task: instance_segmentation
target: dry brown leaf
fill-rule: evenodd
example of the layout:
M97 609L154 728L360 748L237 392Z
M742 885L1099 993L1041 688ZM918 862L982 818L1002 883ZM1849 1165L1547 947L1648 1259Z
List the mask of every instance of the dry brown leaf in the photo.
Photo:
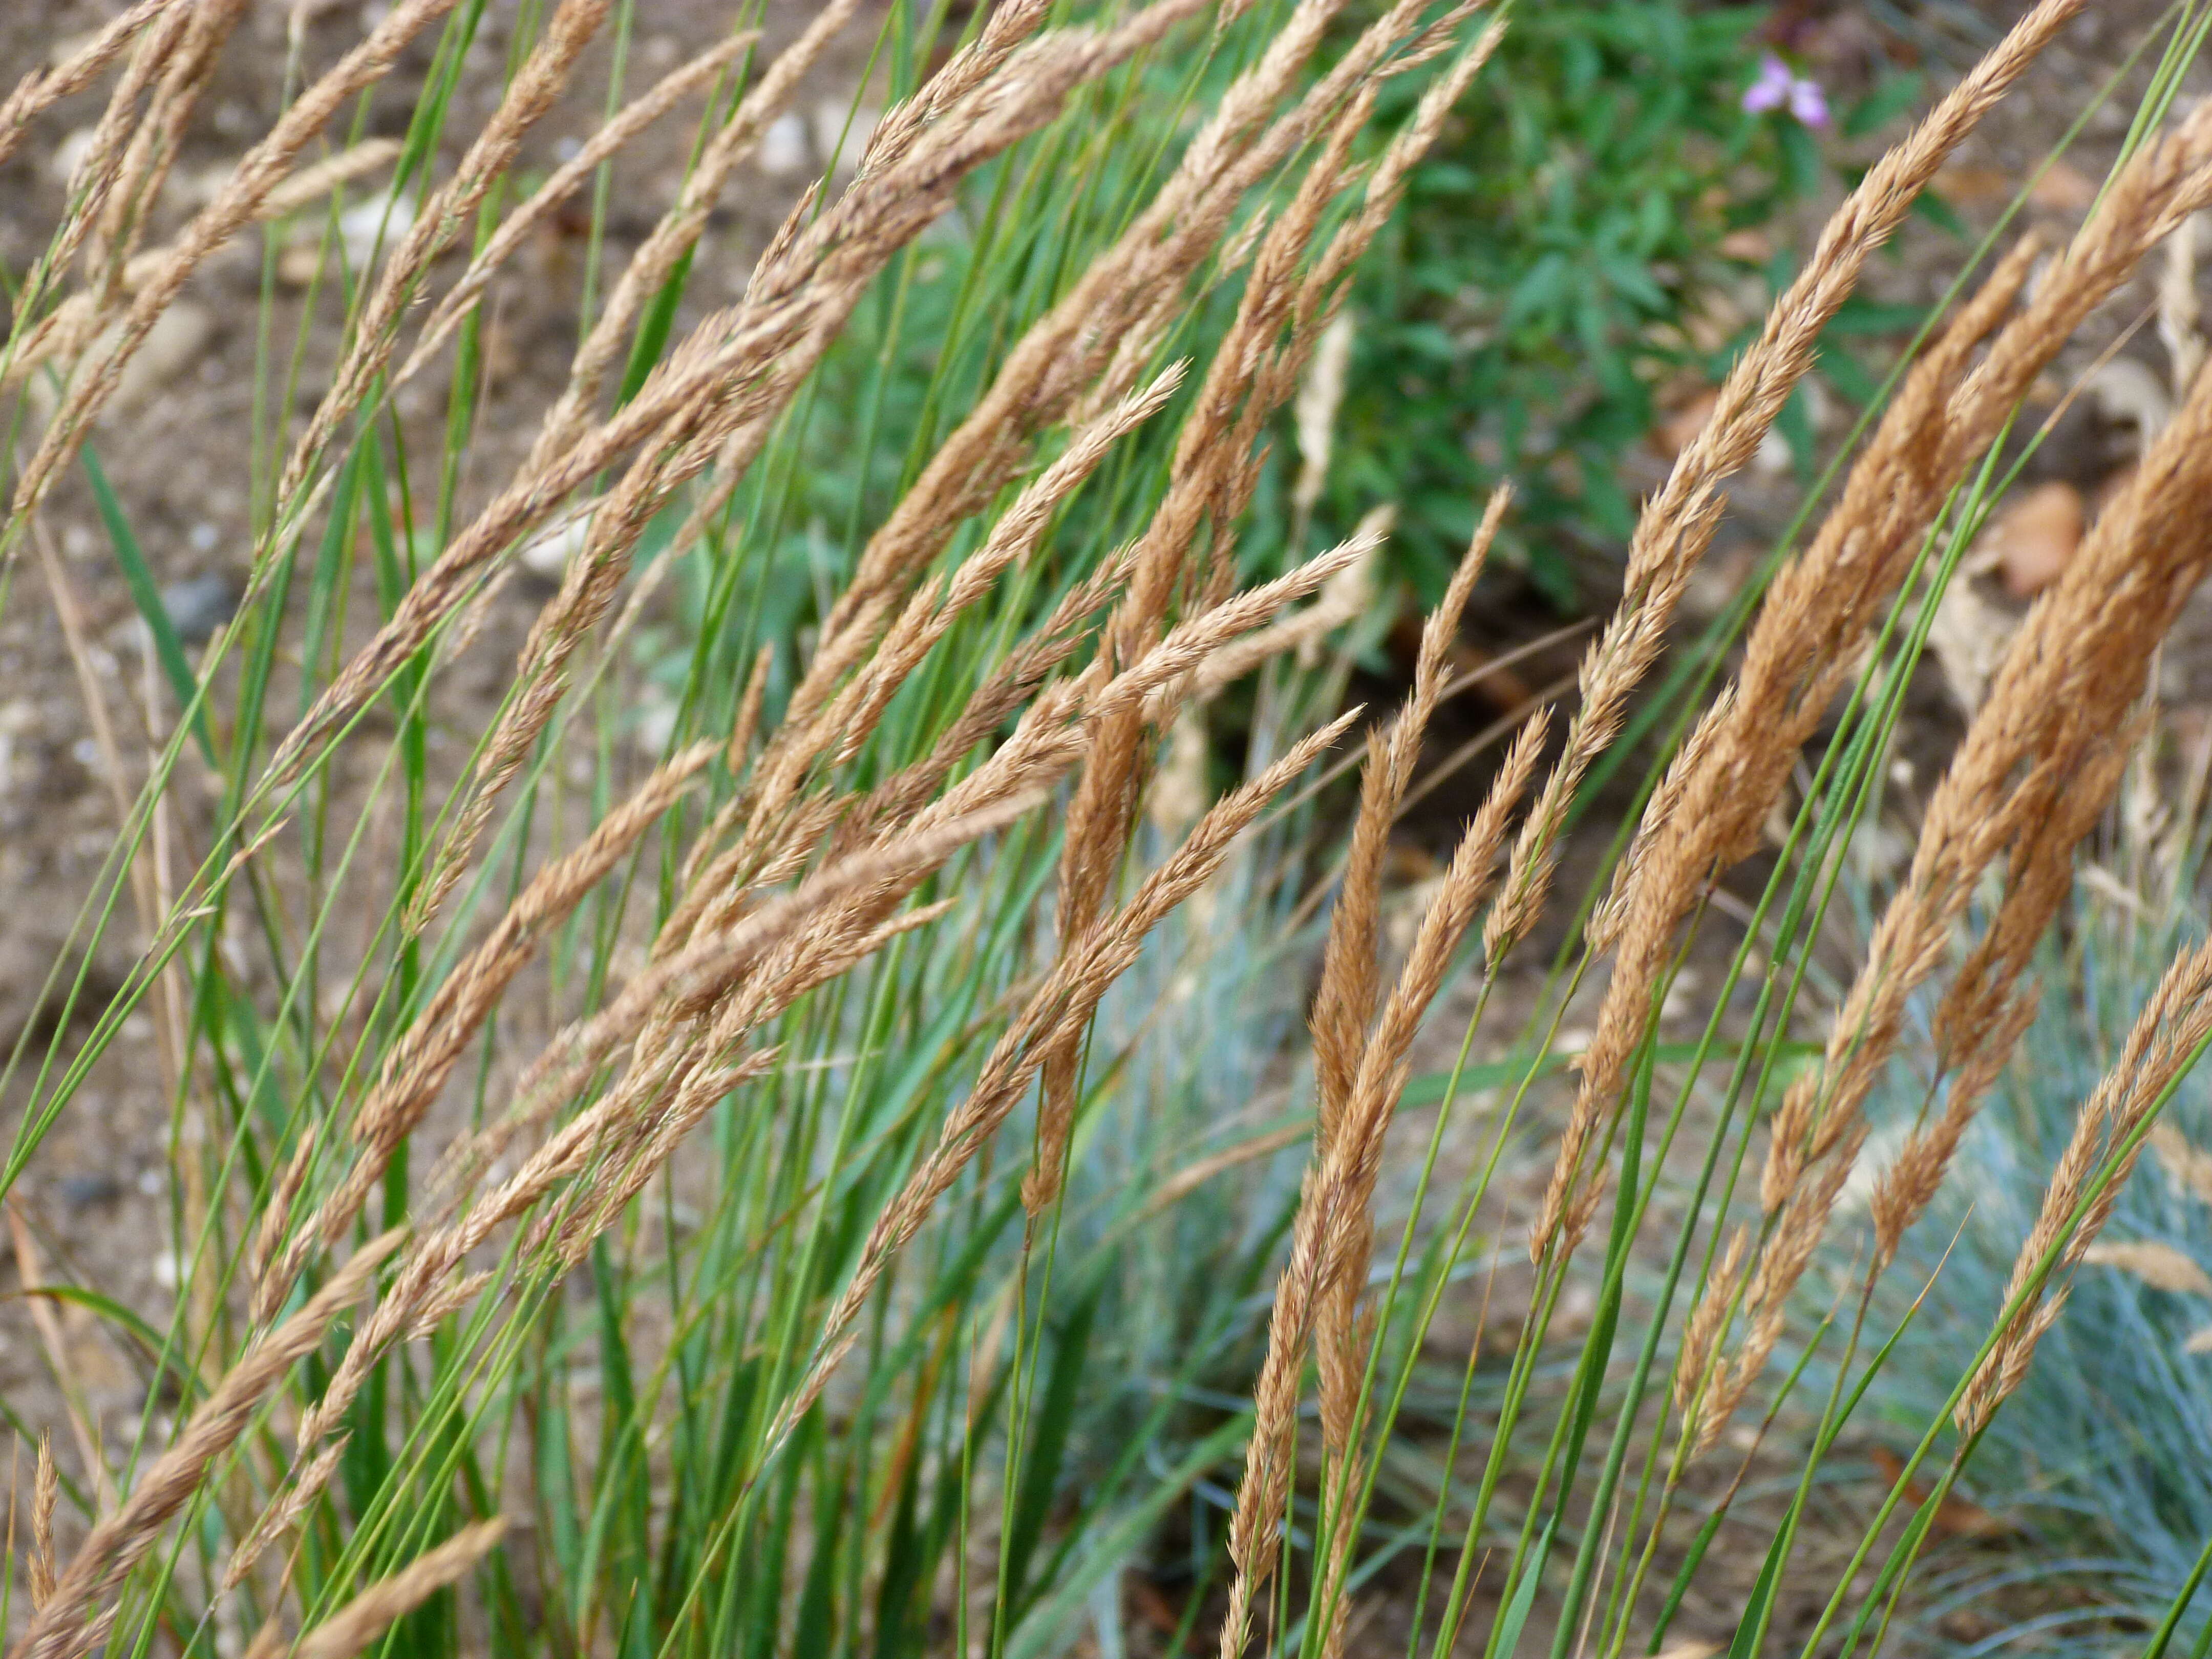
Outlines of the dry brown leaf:
M1723 290L1716 288L1701 297L1682 319L1682 330L1696 350L1709 355L1724 352L1750 319L1744 307Z
M1725 256L1763 266L1773 257L1774 246L1771 238L1764 232L1754 228L1746 228L1732 232L1722 238L1717 250Z
M1671 459L1678 456L1707 424L1718 402L1718 389L1707 387L1666 415L1654 428L1650 437L1654 447L1664 457Z
M1172 1636L1181 1625L1181 1613L1152 1582L1139 1572L1133 1571L1124 1574L1123 1583L1129 1607L1141 1622L1162 1634Z
M1930 1530L1937 1535L1983 1538L2002 1536L2014 1530L2010 1523L1986 1509L1955 1494L1944 1498L1930 1523ZM1895 1486L1905 1472L1905 1462L1891 1448L1877 1444L1870 1449L1869 1455L1884 1484ZM1904 1482L1904 1500L1916 1507L1926 1504L1930 1488L1917 1478Z
M2070 214L2085 213L2095 200L2098 186L2096 180L2062 159L2055 161L2029 185L2028 199L2033 205L2050 211Z
M2002 168L1967 164L1955 164L1939 170L1931 188L1948 202L1967 205L1997 203L2009 199L2014 188L2014 176Z
M2008 594L2018 600L2032 598L2051 584L2063 571L2081 542L2084 526L2084 504L2081 492L2069 483L2055 481L2032 487L2009 503L1992 520L1984 538Z
M2100 1242L2088 1246L2081 1258L2087 1263L2112 1267L2130 1273L2156 1289L2212 1297L2212 1279L2194 1260L2172 1246L2154 1242Z

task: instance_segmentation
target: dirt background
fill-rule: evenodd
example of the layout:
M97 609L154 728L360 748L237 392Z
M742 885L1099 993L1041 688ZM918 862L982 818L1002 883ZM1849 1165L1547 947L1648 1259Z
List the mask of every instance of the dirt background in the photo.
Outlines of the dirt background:
M0 1046L28 1031L33 1056L54 1029L49 974L77 968L77 915L116 839L118 795L135 795L149 744L174 715L152 679L143 631L82 477L71 477L40 527L52 560L25 557L8 576L0 650ZM0 1402L23 1420L63 1423L52 1358L76 1379L82 1421L118 1450L148 1410L137 1361L99 1320L12 1296L33 1275L96 1287L164 1325L174 1283L166 1168L175 1142L152 1018L135 1015L16 1187L0 1283ZM199 641L234 602L247 558L264 250L248 236L211 261L186 289L180 322L100 428L94 443L181 623ZM1895 762L1887 821L1866 849L1874 875L1910 848L1916 802L1958 736L1977 659L2000 647L2043 560L2124 471L2174 376L2148 276L2125 288L2069 348L2030 414L2054 428L2024 476L2037 513L1994 529L1939 669L1923 674ZM498 280L488 307L489 400L462 496L479 500L522 456L574 343L586 221L561 218ZM2160 11L2150 0L2092 3L1948 167L1938 188L1969 227L1986 228ZM711 226L679 331L704 307L735 295L785 204L815 171L861 73L874 31L866 19L834 50L757 165L743 171ZM2020 8L1931 2L1919 5L1785 4L1774 29L1839 94L1886 67L1914 61L1947 83ZM292 57L291 8L263 0L234 37L191 129L154 234L179 224L278 106ZM62 210L65 163L104 92L65 103L0 171L0 267L20 273L43 246ZM1692 625L1722 608L1796 507L1800 488L1785 457L1765 457L1735 483L1735 504L1686 606ZM526 577L504 589L477 646L441 688L436 714L458 751L483 724L547 586ZM2057 240L2079 226L2149 70L2138 64L2032 195L2020 225ZM655 126L618 160L606 268L614 270L676 190L693 128L684 113ZM1557 641L1481 682L1438 720L1431 759L1441 759L1572 666L1580 639ZM1869 273L1873 298L1923 307L1946 291L1967 243L1917 220ZM0 82L9 84L118 9L87 0L0 8ZM633 87L720 36L730 9L702 0L651 0L629 46ZM2200 597L2158 670L2166 715L2178 732L2212 729L2212 608ZM1553 634L1560 618L1508 576L1487 585L1465 627L1476 663ZM525 166L550 166L592 125L611 68L605 41L580 65L574 93L529 141ZM463 70L453 132L465 134L497 99L512 7L497 6ZM1411 822L1401 874L1409 887L1483 779L1477 764ZM1696 424L1703 389L1682 386L1625 483L1648 491ZM362 7L309 4L296 64L311 73L360 37ZM366 136L398 136L429 62L416 48L373 102ZM84 969L79 1020L114 989L138 933L127 918ZM336 339L313 328L285 414L303 415L324 390ZM112 766L60 622L74 612L122 762ZM279 252L271 340L289 341L305 300ZM1765 1540L1754 1504L1723 1534L1723 1554L1754 1562ZM1713 326L1733 329L1765 308L1761 288L1717 298ZM433 452L442 408L403 392L398 412ZM770 0L765 43L772 50L802 27L811 7ZM1726 1635L1726 1597L1685 1610L1684 1635ZM1848 1525L1881 1490L1869 1462L1863 1491L1835 1490L1838 1526ZM1714 984L1734 939L1713 929L1690 982ZM1812 204L1769 245L1805 248L1826 204ZM0 1092L0 1115L12 1129L27 1095L21 1071ZM1815 409L1824 448L1844 441L1845 410ZM1593 614L1609 604L1607 568L1583 572ZM1438 1332L1463 1352L1472 1314ZM2065 397L2108 353L2113 362L2080 397ZM179 866L194 846L186 822L172 827ZM1870 160L1876 145L1858 141L1839 153ZM2200 68L2182 101L2212 88ZM1679 1018L1702 1020L1693 990ZM1576 856L1611 832L1601 821Z
M129 893L100 945L87 957L85 908L116 843L118 822L177 714L84 477L75 472L57 489L0 607L0 1054L22 1045L25 1063L0 1084L0 1122L15 1133L50 1038L64 1060L117 990L146 934ZM65 1473L123 1458L149 1410L144 1358L84 1308L22 1298L28 1283L91 1285L166 1328L179 1281L167 1168L195 1123L171 1111L157 1007L133 1012L13 1189L0 1283L0 1405L15 1422L52 1428ZM187 648L197 653L236 604L250 561L257 384L289 385L277 415L303 422L328 386L338 343L333 296L312 296L302 278L327 216L310 210L274 248L250 232L208 261L148 345L89 444L121 501ZM574 349L590 228L588 191L516 257L488 294L483 414L457 495L464 514L482 503L521 462ZM151 222L149 246L172 235L282 106L284 88L333 64L384 9L261 2L233 36ZM711 217L677 331L735 296L782 214L825 163L866 68L879 19L867 9L811 74L792 110ZM526 631L556 580L523 570L500 592L473 646L441 677L429 732L432 785L449 781L496 707ZM33 138L0 167L0 266L21 274L43 249L64 207L64 178L112 77L44 117ZM641 134L616 158L600 269L611 277L677 192L696 128L696 100ZM633 93L726 34L733 9L708 0L657 0L637 8L624 82ZM8 84L69 50L120 8L94 0L0 8L0 81ZM617 43L605 34L581 58L567 97L526 141L519 168L542 177L599 124ZM495 4L463 66L449 131L466 139L501 95L515 8ZM209 845L194 818L195 790L211 798L219 781L188 749L158 863L171 891ZM359 140L402 137L431 66L432 29L376 92ZM373 711L369 742L350 745L334 772L332 835L342 842L389 746L390 719ZM444 418L443 380L434 370L398 394L397 412L418 455L435 455ZM766 9L762 50L777 52L807 24L813 6L776 3ZM365 642L377 608L365 561L349 617L348 648ZM375 818L366 828L368 868L389 855L392 828ZM304 338L295 370L265 373L259 355L288 351ZM68 611L85 646L82 669L59 621ZM275 273L263 334L264 264ZM112 743L88 711L98 696ZM449 258L433 281L459 274Z

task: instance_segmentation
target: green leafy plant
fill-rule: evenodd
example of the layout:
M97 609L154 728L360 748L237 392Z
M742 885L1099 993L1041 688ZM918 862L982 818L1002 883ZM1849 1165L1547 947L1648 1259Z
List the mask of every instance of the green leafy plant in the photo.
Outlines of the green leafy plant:
M1534 581L1565 605L1572 581L1554 537L1611 548L1626 539L1634 507L1621 482L1624 454L1654 427L1656 389L1685 370L1715 380L1740 340L1733 321L1715 337L1697 321L1711 295L1735 286L1756 265L1723 249L1729 233L1763 226L1817 184L1821 167L1814 137L1790 118L1746 113L1738 100L1759 58L1756 8L1608 0L1607 3L1532 7L1517 15L1501 52L1500 73L1468 100L1449 141L1416 173L1405 216L1383 243L1361 291L1361 325L1342 416L1341 459L1330 501L1340 514L1382 489L1395 493L1405 510L1405 544L1426 592L1437 591L1482 489L1509 477L1522 489L1520 546Z

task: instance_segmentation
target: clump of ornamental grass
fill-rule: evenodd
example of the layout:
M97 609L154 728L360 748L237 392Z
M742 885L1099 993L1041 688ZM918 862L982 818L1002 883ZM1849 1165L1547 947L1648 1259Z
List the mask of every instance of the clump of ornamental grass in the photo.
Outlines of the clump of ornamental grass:
M2150 652L2203 573L2203 550L2185 526L2193 416L2184 414L2014 640L1999 680L1932 797L1906 879L1881 919L1816 1065L1785 1075L1784 1037L1834 875L1835 838L1865 811L1876 761L1944 584L2002 482L1986 459L2028 383L2080 325L2204 199L2203 112L2130 153L2085 225L2023 298L2029 251L2002 259L1911 366L1808 547L1778 564L1730 683L1686 731L1583 937L1588 952L1613 958L1549 1190L1529 1236L1538 1294L1520 1335L1487 1452L1441 1613L1440 1651L1468 1614L1484 1528L1524 1410L1554 1425L1501 1583L1492 1645L1511 1644L1549 1588L1558 1644L1662 1640L1743 1476L1683 1541L1670 1532L1690 1465L1717 1455L1731 1419L1766 1378L1791 1304L1865 1138L1865 1093L1899 1042L1904 1000L1943 972L1935 1065L1951 1103L1919 1133L1880 1190L1858 1318L1838 1322L1839 1375L1887 1358L1879 1341L1860 1354L1867 1304L2023 1027L2021 969L2069 887L2074 849L2117 788ZM1580 708L1557 777L1569 780L1644 665L1638 626L1670 603L1671 559L1700 545L1717 514L1702 479L1735 463L1731 422L1788 374L1791 331L1819 317L1823 280L1849 267L1852 231L1874 226L2056 11L2032 15L1862 185L1723 392L1715 417L1641 519L1623 606L1586 659ZM1681 1082L1661 1078L1655 1028L1690 924L1717 875L1753 851L1801 753L1839 701L1844 710L1751 929L1771 968L1715 1123L1705 1120L1683 1214L1655 1297L1624 1307L1632 1251L1683 1127L1698 1069L1720 1053L1717 1012ZM2092 1103L1996 1326L1950 1404L1972 1434L2016 1388L2051 1313L2040 1288L2055 1264L2091 1245L2162 1092L2195 1054L2197 962L2185 956ZM1289 1445L1297 1351L1323 1340L1316 1306L1329 1279L1331 1240L1358 1241L1364 1196L1339 1197L1326 1155L1315 1166L1275 1316L1270 1365L1285 1405L1273 1408L1263 1373L1258 1433ZM1921 1536L1947 1492L1918 1483L1922 1443L1812 1624L1811 1652L1850 1605L1852 1642L1903 1592L1915 1551L1898 1549L1865 1596L1855 1575L1909 1493ZM1545 1412L1528 1392L1569 1267L1611 1200L1597 1314L1564 1403ZM1754 1648L1765 1638L1818 1468L1859 1395L1830 1395L1736 1640ZM1363 1400L1402 1393L1409 1353L1433 1310L1438 1255L1415 1255L1410 1224L1377 1322L1388 1322L1410 1265L1429 1269L1429 1292L1406 1309L1401 1348L1363 1339ZM1526 819L1484 939L1489 973L1526 923L1516 898L1549 875L1550 785ZM1273 1573L1288 1457L1273 1446L1248 1465L1240 1566L1255 1583ZM1331 1443L1328 1358L1321 1358L1322 1456L1346 1487L1337 1547L1349 1553L1361 1510L1356 1451ZM1954 968L1949 955L1968 897L1993 876L2002 895L1992 926ZM1340 1644L1343 1577L1323 1547L1313 1579L1326 1649ZM1246 1644L1250 1603L1234 1601L1223 1651ZM1730 1226L1731 1198L1754 1169L1753 1219ZM1692 1257L1701 1256L1677 1336L1668 1322ZM1630 1316L1645 1324L1634 1356L1613 1352ZM1671 1538L1674 1584L1653 1583L1652 1567ZM1749 953L1740 951L1718 1000L1725 1008ZM1361 926L1349 884L1335 925ZM1446 1508L1438 1504L1430 1559L1442 1552ZM1654 1390L1671 1347L1673 1389ZM1470 1181L1469 1218L1490 1177ZM2212 406L2195 383L2184 410Z
M48 1492L25 1652L191 1628L276 1651L351 1652L400 1620L410 1641L459 1639L414 1607L465 1576L502 1644L845 1642L898 1651L949 1607L1018 1650L1053 1640L1235 1437L1185 1397L1240 1320L1270 1229L1220 1227L1207 1252L1138 1255L1180 1225L1179 1206L1278 1150L1288 1109L1258 1127L1173 1139L1085 1041L1093 1012L1186 902L1287 913L1299 824L1279 799L1344 733L1297 696L1255 726L1245 775L1185 780L1188 802L1143 835L1132 809L1152 769L1152 736L1356 616L1377 532L1254 578L1235 544L1273 417L1294 393L1363 250L1497 37L1471 9L1400 4L1316 57L1338 9L1322 3L1212 26L1185 5L1050 25L1041 6L994 10L932 57L942 21L897 13L884 38L902 95L792 210L740 296L672 330L710 210L858 9L824 9L765 61L741 15L729 41L619 102L568 162L522 195L513 167L612 21L607 0L567 0L518 37L505 92L441 172L451 81L416 105L408 141L324 162L333 119L421 41L465 52L481 10L418 2L309 79L210 200L180 226L156 225L158 190L238 6L138 7L17 89L0 148L56 99L108 78L54 245L20 289L5 374L20 388L11 558L34 552L68 615L67 573L46 556L46 518L125 362L209 255L354 179L419 198L366 270L327 237L324 276L343 315L329 389L270 434L251 571L239 615L197 665L155 603L144 617L177 707L149 710L167 748L114 769L123 832L82 936L108 933L126 892L143 948L88 1042L53 1066L19 1047L31 1091L9 1176L33 1156L126 1018L152 1012L190 1141L173 1243L184 1279L153 1389L178 1398L102 1471L106 1425L76 1423L81 1461L58 1552ZM500 266L647 125L707 105L678 199L605 283L570 368L512 477L464 484L483 302ZM905 445L907 488L854 497L834 584L806 624L762 593L777 578L816 384L856 308L905 288L918 239L957 206L977 216L929 255L967 294L937 349L942 417L869 433ZM1146 1294L1226 1298L1148 1340L1096 1352L1164 1391L1102 1401L1126 1420L1117 1466L1083 1469L1091 1529L1037 1534L1057 1512L1090 1350L1075 1327ZM449 764L433 761L432 725L528 549L563 550L501 698ZM619 704L623 640L679 572L697 642L659 756L638 756ZM1152 1154L1103 1185L1047 1159L1026 1170L997 1143L1054 1066L1041 1129L1064 1152L1123 1122ZM1282 995L1230 996L1284 939L1188 970L1263 1036ZM426 473L397 412L403 387L444 386L446 446ZM1371 143L1366 128L1385 80L1422 77L1414 115ZM1140 146L1165 109L1198 111L1176 151ZM1096 804L1083 834L1055 834L1056 788ZM397 868L366 851L371 823L401 824ZM563 1286L589 1283L600 1315L577 1329ZM1188 1081L1159 1079L1158 1109L1188 1112ZM374 749L365 790L337 763Z
M758 57L745 15L725 45L623 92L576 155L525 192L515 173L613 0L533 9L494 110L470 134L435 77L398 150L338 147L343 115L421 44L463 59L483 9L401 0L327 66L180 225L153 209L243 5L144 0L0 105L0 154L57 98L107 90L52 243L18 285L0 381L19 388L1 556L76 629L51 522L80 459L137 592L155 587L125 510L103 491L97 423L125 368L211 255L327 198L328 389L269 392L238 617L188 659L156 596L150 753L127 756L88 666L121 830L75 941L129 939L135 964L83 1038L15 1052L11 1182L142 1012L179 1130L169 1243L180 1282L149 1350L149 1399L126 1432L70 1395L30 1478L24 1659L171 1643L335 1659L376 1644L419 1652L1038 1654L1124 1643L1133 1601L1164 1647L1354 1650L1376 1572L1416 1553L1413 1647L1662 1645L1735 1492L1688 1507L1806 1373L1773 1362L1868 1133L1872 1086L1934 1007L1930 1067L1945 1103L1915 1130L1873 1197L1875 1242L1824 1364L1840 1380L1881 1368L1901 1247L2021 1041L2035 947L2139 725L2145 665L2211 556L2212 392L2200 380L2036 605L1930 801L1856 976L1828 1010L1799 1006L1850 829L1867 811L1935 606L2004 481L1997 445L2063 346L2212 195L2212 110L2173 106L2208 21L2185 3L2166 24L2131 142L2064 246L1982 250L1818 506L1732 613L1741 653L1716 694L1695 665L1652 688L1727 481L1757 453L1825 330L1959 143L2081 9L2042 0L1879 162L1833 216L1634 526L1622 594L1559 708L1503 733L1489 782L1399 951L1382 957L1392 824L1422 787L1423 738L1458 684L1452 650L1513 505L1486 498L1399 707L1342 708L1343 651L1370 607L1389 503L1317 551L1256 544L1269 441L1294 410L1307 459L1340 371L1323 354L1366 251L1510 20L1472 1L895 10L878 40L894 94L840 167L800 195L731 300L690 288L717 202L860 9L837 0ZM1929 1516L2032 1371L2061 1299L2205 1035L2203 952L2179 954L2083 1106L1984 1337L1831 1586L1802 1650L1856 1644L1911 1578L1913 1547L1869 1564L1900 1508ZM1473 1006L1462 1071L1493 993L1559 892L1563 838L1635 720L1663 732L1662 763L1456 1191L1434 1180L1462 1072L1387 1224L1377 1209L1426 1017L1456 984ZM650 230L592 283L581 337L503 476L477 476L483 302L532 228L657 121L698 122L689 171ZM1501 1381L1467 1379L1428 1511L1376 1504L1426 1334L1464 1263L1512 1240L1533 1263ZM1761 956L1748 1034L1683 1055L1656 1028L1714 887L1796 805L1718 1006ZM1596 996L1532 1215L1493 1183L1566 999ZM1729 1610L1741 1653L1767 1640L1821 1465L1865 1391L1827 1394L1757 1587ZM811 468L826 386L860 438L857 487L823 523ZM390 167L416 207L349 269L345 193ZM630 647L675 617L689 652L647 723L629 699ZM460 695L502 605L536 605L487 706ZM892 397L903 318L945 319L919 410ZM1359 782L1343 846L1313 840L1333 750ZM1231 772L1207 740L1236 687L1245 756ZM1571 1284L1594 1310L1577 1343L1553 1340ZM1812 1063L1784 1074L1794 1021L1824 1028ZM427 455L403 409L441 393Z
M2025 1640L2074 1652L2153 1643L2192 1651L2207 1624L2197 1592L2212 1521L2208 1491L2185 1448L2203 1426L2212 1291L2204 1079L2183 1075L2130 1155L2137 1168L2112 1199L2097 1238L2064 1255L2063 1312L2049 1322L2009 1400L1979 1428L1984 1447L1966 1470L1975 1527L1939 1528L1929 1571L1911 1609L1917 1634L1963 1617L1993 1646ZM2045 1194L2066 1189L2083 1128L2109 1138L2114 1097L2099 1085L2114 1060L2142 1050L2148 1021L2174 1015L2166 963L2203 957L2201 756L2154 734L2138 754L2118 807L2090 849L2095 878L2075 887L2061 934L2034 951L2030 1019L2010 1064L2000 1070L1920 1222L1902 1236L1897 1274L1877 1298L1881 1322L1911 1322L1911 1340L1875 1378L1855 1437L1880 1456L1937 1415L2050 1229ZM1871 1137L1854 1196L1862 1206L1943 1102L1902 1062L1881 1078L1869 1108ZM1978 1420L1962 1413L1937 1446L1948 1455ZM1810 1287L1816 1297L1849 1268L1831 1260ZM1923 1025L1934 1011L1921 1002L1907 1018Z
M1317 511L1358 515L1378 492L1406 503L1392 557L1417 573L1425 595L1438 592L1485 491L1504 477L1521 492L1504 548L1534 586L1564 609L1575 604L1574 550L1617 545L1630 535L1637 507L1626 475L1636 449L1662 419L1669 386L1718 382L1752 321L1725 296L1767 264L1752 253L1765 227L1821 185L1823 136L1793 115L1745 107L1745 90L1762 72L1761 8L1683 4L1680 0L1600 0L1526 10L1501 46L1498 73L1471 89L1469 118L1417 171L1410 209L1363 275L1334 469ZM1896 82L1820 118L1828 137L1869 131L1899 109ZM1814 375L1847 377L1850 366L1831 340Z

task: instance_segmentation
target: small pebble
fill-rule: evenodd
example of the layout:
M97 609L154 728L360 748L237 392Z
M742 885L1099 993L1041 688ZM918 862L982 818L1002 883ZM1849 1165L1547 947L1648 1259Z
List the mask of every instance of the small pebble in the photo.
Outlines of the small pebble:
M842 100L824 100L816 106L813 120L813 136L817 154L835 157L835 173L841 179L855 173L881 115L877 110L863 106L856 108Z
M2106 419L2118 425L2134 427L2138 454L2160 434L2172 417L2173 398L2164 378L2141 360L2117 356L2100 366L2086 382L2086 390Z
M581 552L588 538L590 519L588 513L574 513L546 527L520 549L516 559L527 572L546 581L560 582L573 558Z
M92 147L96 134L92 127L87 126L72 131L64 137L49 153L46 164L49 175L56 184L67 186Z
M64 1202L73 1211L112 1202L122 1195L124 1189L120 1182L108 1173L94 1173L63 1176L57 1183L58 1193Z
M206 644L216 629L234 615L240 598L237 584L226 573L212 572L182 579L162 588L161 599L179 640L190 647Z
M198 362L216 330L214 314L209 308L187 301L178 301L161 312L121 370L106 408L109 416L122 416L152 401L166 386ZM99 350L113 339L119 324L103 336Z
M759 166L770 177L783 179L811 169L812 163L805 118L787 112L771 123L763 135L757 154Z
M338 234L349 264L356 272L365 269L372 260L398 246L413 226L417 207L411 196L386 191L370 197L342 211L338 218Z

